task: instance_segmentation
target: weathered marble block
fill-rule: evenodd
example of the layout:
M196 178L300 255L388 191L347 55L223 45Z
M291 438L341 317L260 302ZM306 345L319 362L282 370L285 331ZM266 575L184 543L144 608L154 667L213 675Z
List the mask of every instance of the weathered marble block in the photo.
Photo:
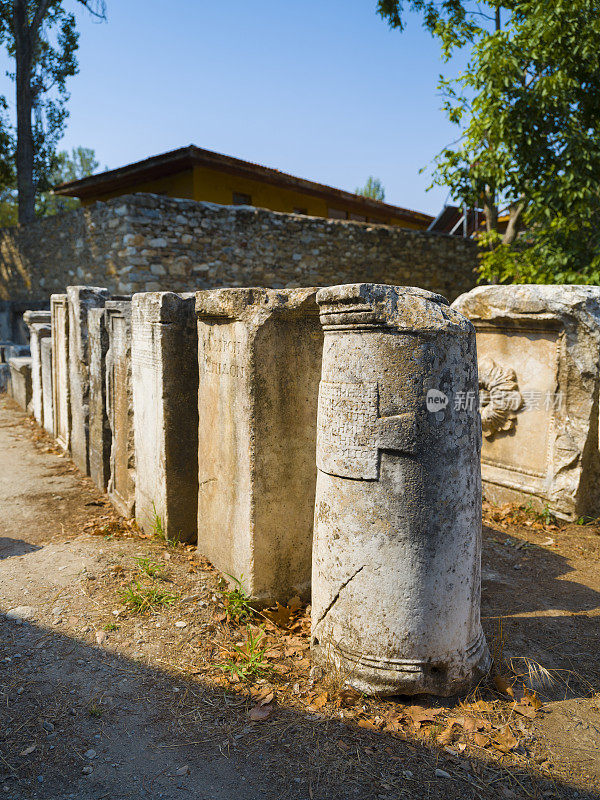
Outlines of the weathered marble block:
M89 349L88 316L90 309L102 307L110 297L108 289L90 286L67 286L69 322L69 368L71 419L71 455L77 467L85 474L90 474L89 455L89 404L90 382L90 356Z
M197 540L198 481L198 339L194 294L180 295L167 292L134 294L132 302L132 366L136 467L135 505L137 522L147 532L154 531L159 517L164 535L169 538L189 542Z
M198 453L199 477L198 506L198 547L220 571L241 581L252 598L261 604L287 600L295 594L309 596L315 469L316 405L322 353L322 339L314 288L279 290L249 288L209 290L197 293L199 380L198 405L199 416Z
M560 518L573 519L581 515L598 516L600 512L600 460L598 448L598 407L600 380L600 287L564 285L509 285L479 287L459 297L452 306L471 320L476 327L483 431L482 472L486 497L495 503L531 501L538 508L547 507Z
M43 425L46 431L52 436L54 432L53 409L52 374L52 344L51 337L42 338L40 345L41 371L42 378L43 412Z
M51 311L26 311L23 315L23 319L29 331L29 343L32 362L32 405L34 418L39 425L43 425L43 403L41 361L41 343L43 339L51 335Z
M107 413L106 392L106 357L109 345L106 324L106 312L104 307L90 309L88 313L88 328L90 361L89 382L89 454L90 476L97 487L106 491L110 475L110 457L112 441L112 435Z
M9 359L10 375L10 393L12 397L23 410L29 411L29 407L32 397L32 361L31 357L21 357Z
M111 434L110 474L108 486L108 495L116 509L124 516L130 517L134 515L135 499L135 459L133 419L134 414L131 373L131 301L108 301L105 306L106 312L106 324L109 345L106 357L106 397L107 413Z
M387 695L430 693L446 696L466 690L489 668L489 656L480 622L481 487L479 467L480 421L477 405L467 411L458 411L448 399L477 387L475 336L471 323L450 308L443 297L412 287L356 284L323 288L317 295L325 337L317 423L317 463L312 584L312 649L314 660L328 670L335 664L353 686L366 693Z
M69 325L67 294L52 294L50 300L51 305L52 351L52 363L53 421L53 435L60 446L66 451L70 451L71 429L71 420L68 345Z

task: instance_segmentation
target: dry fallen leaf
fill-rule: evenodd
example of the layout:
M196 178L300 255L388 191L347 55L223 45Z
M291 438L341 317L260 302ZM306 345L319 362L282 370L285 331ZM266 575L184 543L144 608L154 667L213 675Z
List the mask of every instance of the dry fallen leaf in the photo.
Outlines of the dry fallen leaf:
M359 727L371 730L378 730L378 725L372 720L363 718L358 721Z
M541 708L543 704L537 695L535 691L531 693L525 686L524 688L523 696L520 701L521 705L529 705L537 711Z
M311 707L318 710L319 709L326 705L328 698L327 692L326 692L319 695L311 701Z
M356 704L361 698L361 694L356 690L352 688L344 688L338 693L338 698L340 705L345 706L350 706Z
M288 601L287 605L292 612L293 613L297 612L302 606L302 602L299 596L296 595Z
M269 718L274 708L273 704L259 704L250 710L249 715L250 720L255 721L264 721Z
M530 719L534 718L536 714L536 709L532 706L521 704L515 703L511 706L511 710L521 715Z
M502 693L514 698L514 692L511 684L508 679L500 675L496 675L493 679L493 682L497 690Z
M446 745L450 744L452 740L453 731L454 723L449 723L445 729L437 736L437 742L442 745Z
M472 703L461 704L462 708L466 710L470 709L475 710L479 712L493 712L494 708L493 704L487 701L479 700Z
M501 752L508 753L518 745L518 741L513 734L507 724L503 729L496 734L492 740L492 745Z
M479 747L484 747L490 743L490 738L481 733L475 732L472 737L472 740L475 745Z
M292 614L292 610L286 606L282 606L279 602L276 607L266 609L262 614L280 628L284 629L288 627L289 625Z
M38 745L34 744L29 746L22 751L21 751L19 755L21 756L25 756L29 755L35 751L37 746Z
M433 708L429 709L419 706L409 706L405 709L404 714L409 717L417 729L425 722L434 722L436 716L442 713L443 709L437 709Z

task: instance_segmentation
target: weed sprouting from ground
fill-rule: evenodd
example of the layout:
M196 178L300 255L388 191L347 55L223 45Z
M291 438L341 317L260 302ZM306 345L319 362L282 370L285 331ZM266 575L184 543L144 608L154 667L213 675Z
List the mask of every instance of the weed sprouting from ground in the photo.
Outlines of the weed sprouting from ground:
M152 504L153 512L151 522L153 534L154 537L165 541L167 540L162 520L156 509L155 503Z
M138 557L134 559L137 563L140 570L142 572L149 577L161 579L163 578L163 569L161 565L153 561L148 557Z
M530 500L522 509L526 514L532 516L536 521L546 525L557 525L558 520L554 514L550 510L550 509L547 503L541 511L539 511L533 507L533 502Z
M226 611L230 618L238 622L243 622L249 619L253 616L254 610L251 605L249 596L245 590L240 580L226 573L235 584L234 588L230 589L225 581L221 579L220 591L222 596Z
M153 512L151 518L151 524L153 537L162 541L168 546L173 547L177 546L180 543L181 535L180 531L176 535L167 536L162 519L158 513L155 504L152 504Z
M96 701L92 701L89 706L88 711L89 715L94 718L100 718L103 712L99 705Z
M177 596L158 587L154 586L145 586L136 581L120 593L125 605L132 610L141 614L146 613L161 607L171 605L177 600Z
M221 665L222 670L242 681L246 681L263 676L272 669L266 657L268 646L265 641L265 632L261 627L256 634L252 630L251 625L246 625L247 639L243 645L234 645L232 650L228 651L230 658Z
M114 632L118 630L118 625L113 622L109 622L104 625L103 630L106 632Z

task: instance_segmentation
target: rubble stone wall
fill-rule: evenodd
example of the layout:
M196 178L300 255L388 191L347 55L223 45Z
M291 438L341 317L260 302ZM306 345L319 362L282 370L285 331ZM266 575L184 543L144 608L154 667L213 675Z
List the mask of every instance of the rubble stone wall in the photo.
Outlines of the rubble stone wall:
M452 300L476 284L477 247L472 240L389 226L280 213L247 206L225 206L137 193L40 220L28 225L0 230L0 300L44 302L53 293L64 292L67 285L82 284L104 286L114 293L166 290L178 292L217 287L246 286L285 287L318 286L365 281L400 285L415 285L440 293Z

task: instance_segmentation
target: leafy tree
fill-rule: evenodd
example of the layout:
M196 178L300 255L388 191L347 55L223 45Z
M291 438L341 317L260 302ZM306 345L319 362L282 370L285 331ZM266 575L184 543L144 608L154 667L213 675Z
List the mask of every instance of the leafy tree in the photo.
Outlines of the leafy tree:
M63 151L54 154L52 161L52 167L48 177L48 183L52 186L86 177L96 171L99 165L93 149L80 146L72 149L71 153ZM18 218L18 196L14 173L7 178L4 188L0 189L0 228L17 224ZM79 207L80 203L79 199L55 196L51 191L44 191L37 194L35 210L37 217L48 216Z
M93 149L79 146L72 149L71 153L64 151L58 152L53 160L53 165L48 177L50 185L54 186L86 177L92 174L98 169L99 165ZM76 198L62 197L55 195L50 191L40 193L36 203L36 216L47 216L79 207L80 201Z
M385 198L385 190L380 180L372 176L369 176L364 186L365 187L355 189L355 194L372 199L383 201Z
M68 113L66 105L69 96L66 87L66 80L77 73L78 67L75 55L78 45L75 15L65 10L63 0L0 0L0 41L15 61L15 72L11 74L16 86L16 173L18 197L18 219L20 223L30 222L35 216L36 193L49 188L49 174L52 168L56 145L62 135ZM104 0L75 0L97 18L105 19Z
M481 239L484 249L481 265L482 278L495 281L578 282L600 282L600 17L598 0L505 0L501 6L491 2L470 8L456 0L435 4L413 0L410 7L423 13L426 27L441 39L444 55L448 58L456 47L470 46L469 64L456 80L439 79L445 98L445 112L460 129L459 139L437 156L433 182L450 187L453 196L473 206L483 206L486 232ZM380 0L379 11L395 27L402 28L402 3L395 0ZM498 207L507 207L505 227L499 218Z

